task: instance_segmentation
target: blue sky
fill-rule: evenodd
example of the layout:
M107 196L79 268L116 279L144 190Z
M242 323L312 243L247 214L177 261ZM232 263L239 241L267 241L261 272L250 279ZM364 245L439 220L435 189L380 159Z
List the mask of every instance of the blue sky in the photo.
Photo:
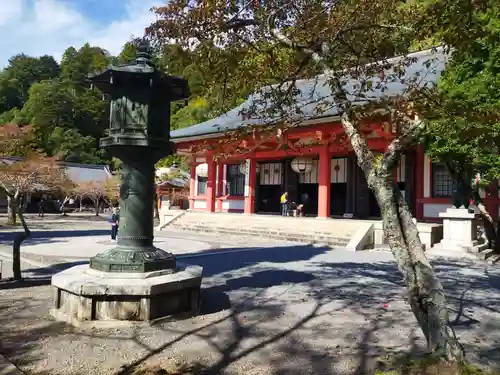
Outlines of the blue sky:
M142 36L145 28L156 18L149 10L152 6L163 4L166 0L0 0L0 68L4 67L11 56L20 53L35 56L47 54L52 55L59 59L67 47L72 46L79 48L86 42L106 49L113 54L119 53L123 44L133 37Z

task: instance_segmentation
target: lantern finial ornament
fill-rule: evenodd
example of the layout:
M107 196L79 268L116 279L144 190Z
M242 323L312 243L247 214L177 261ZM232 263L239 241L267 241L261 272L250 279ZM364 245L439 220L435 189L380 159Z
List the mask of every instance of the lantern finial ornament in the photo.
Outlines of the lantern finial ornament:
M149 41L143 38L137 48L137 53L135 62L137 63L135 64L144 64L151 65L151 49Z

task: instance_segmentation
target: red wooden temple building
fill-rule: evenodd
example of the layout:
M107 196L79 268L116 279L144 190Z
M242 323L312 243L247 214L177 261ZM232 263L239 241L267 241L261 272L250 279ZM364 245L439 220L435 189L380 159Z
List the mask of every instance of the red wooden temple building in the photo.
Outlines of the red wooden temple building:
M258 124L270 124L269 120L250 118L243 115L253 99L253 95L240 106L218 117L197 125L170 132L178 153L189 155L191 162L191 175L189 197L189 209L216 212L231 212L271 214L280 214L280 195L287 190L290 200L304 205L304 215L322 218L336 217L375 218L380 217L380 211L361 171L340 123L339 112L334 105L320 116L316 116L314 107L319 97L324 102L331 94L324 75L314 79L295 82L299 91L297 101L302 104L303 120L297 125L280 134L278 125L274 134L268 132L260 134ZM415 217L420 220L436 221L439 213L450 207L453 182L443 165L431 162L425 155L422 145L405 151L394 176ZM415 53L413 62L406 68L406 75L424 77L422 84L437 82L449 56L439 49ZM386 123L367 124L364 131L370 147L375 152L384 152L392 138L394 129ZM374 89L372 97L402 94L407 87L399 81L386 83L384 91ZM498 195L486 198L486 203L493 214L498 216L499 204ZM231 132L238 131L244 135L244 128L258 129L234 140Z

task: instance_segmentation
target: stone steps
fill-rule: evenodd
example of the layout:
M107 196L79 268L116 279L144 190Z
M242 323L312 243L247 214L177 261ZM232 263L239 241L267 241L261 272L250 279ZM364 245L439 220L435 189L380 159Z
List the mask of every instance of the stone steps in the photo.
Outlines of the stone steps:
M499 262L500 260L500 254L496 253L493 249L489 249L485 243L485 246L480 248L475 248L468 251L473 254L479 259L483 261L487 261L489 263L494 264Z
M201 222L235 223L238 224L247 223L253 225L262 224L266 226L279 224L284 225L288 228L302 228L305 226L311 225L316 229L321 229L330 230L333 228L351 229L357 227L356 221L348 219L332 219L324 220L308 217L300 218L276 216L254 215L215 213L210 214L188 211L184 217L192 222L196 221Z
M467 250L469 253L473 253L477 254L482 252L488 249L488 243L484 242L485 243L480 243L477 241L474 242L478 244L473 247L467 248Z
M297 218L274 216L212 213L187 212L183 216L169 224L168 227L185 231L217 233L253 237L257 236L265 238L297 242L323 244L330 247L345 247L359 227L359 223L351 220L320 220L313 218Z

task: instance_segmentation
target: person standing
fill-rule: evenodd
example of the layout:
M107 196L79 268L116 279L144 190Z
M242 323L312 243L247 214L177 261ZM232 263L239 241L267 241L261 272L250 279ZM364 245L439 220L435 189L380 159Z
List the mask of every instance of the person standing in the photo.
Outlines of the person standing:
M111 239L112 241L116 241L117 236L119 227L119 212L117 208L113 208L111 219L110 221L111 225Z
M44 216L44 206L45 202L44 197L42 197L39 202L38 209L38 216L43 218Z
M289 193L285 192L281 195L280 201L282 210L281 214L283 215L281 216L287 216L288 208L288 194Z

